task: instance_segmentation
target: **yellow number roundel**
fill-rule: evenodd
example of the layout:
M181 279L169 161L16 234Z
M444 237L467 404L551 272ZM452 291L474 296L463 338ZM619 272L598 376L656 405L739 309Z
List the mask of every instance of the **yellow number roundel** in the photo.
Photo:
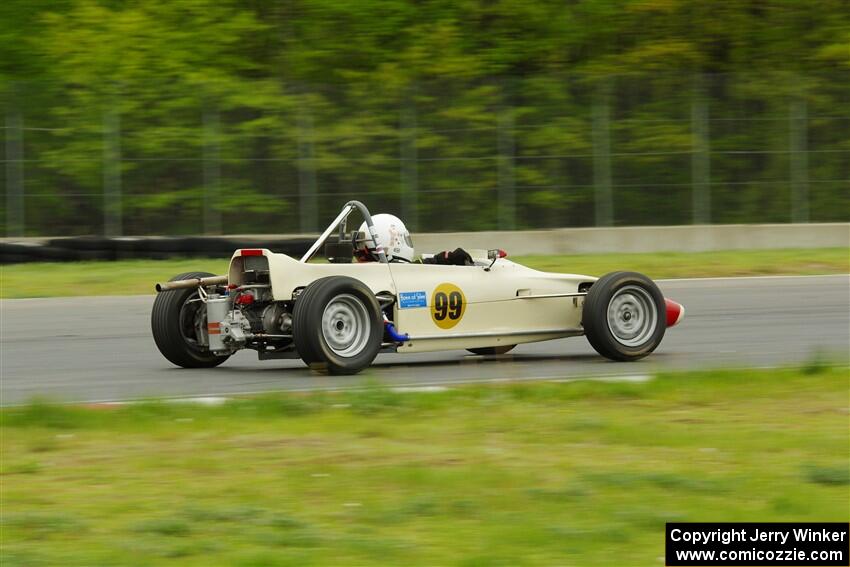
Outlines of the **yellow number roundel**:
M449 283L441 283L434 291L431 298L431 316L434 323L439 327L443 329L450 329L459 323L463 316L465 311L467 302L465 296L460 288L453 284Z

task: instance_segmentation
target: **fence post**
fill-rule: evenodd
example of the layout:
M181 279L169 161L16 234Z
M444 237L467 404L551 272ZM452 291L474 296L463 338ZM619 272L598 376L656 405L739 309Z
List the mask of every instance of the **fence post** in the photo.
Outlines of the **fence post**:
M711 220L711 193L710 170L708 105L703 85L703 78L701 74L694 77L691 109L692 139L691 167L692 183L692 224L709 224Z
M509 106L503 106L499 111L497 128L499 157L498 162L498 217L500 230L514 230L516 226L516 206L514 160L515 155L514 122L514 116L513 109Z
M104 232L106 236L121 236L123 231L121 181L120 117L115 100L111 99L103 115L103 185L104 207Z
M318 228L318 206L316 174L314 156L314 126L312 114L304 95L299 96L300 107L298 113L298 167L300 215L300 231L305 234L317 232Z
M404 219L409 229L414 232L419 230L418 189L418 152L416 143L417 137L417 120L415 102L408 100L403 101L400 116L400 177L402 197L402 210Z
M203 205L203 234L214 235L222 234L222 220L219 206L221 169L220 160L220 116L217 108L206 107L203 116L203 176L204 182Z
M6 113L5 127L7 196L6 194L6 230L7 236L25 236L25 205L23 189L24 181L23 140L23 120L20 109L11 101Z
M791 221L795 223L804 223L809 222L809 186L808 177L807 130L807 105L806 100L801 94L792 99L790 104L789 121L789 159L791 190Z
M606 80L597 87L592 106L593 171L595 192L595 226L611 226L613 222L613 206L611 165L609 120L610 112L610 88Z

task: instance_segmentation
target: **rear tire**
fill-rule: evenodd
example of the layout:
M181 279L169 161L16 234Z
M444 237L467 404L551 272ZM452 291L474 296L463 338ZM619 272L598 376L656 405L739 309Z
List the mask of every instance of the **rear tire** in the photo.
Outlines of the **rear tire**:
M602 277L592 285L585 299L582 316L582 321L588 341L599 354L615 361L632 361L645 357L656 349L665 334L666 326L666 310L664 297L655 283L647 276L634 272L613 272Z
M198 320L206 328L206 317L205 304L201 302L188 303L188 300L198 297L198 289L190 288L159 292L154 301L151 318L151 326L154 340L159 350L166 359L178 366L185 368L211 368L219 365L229 358L227 355L223 356L212 353L205 347L197 344L196 324ZM188 272L173 277L170 281L207 277L215 275L204 272Z
M296 349L304 362L312 369L338 375L355 374L370 365L380 349L383 335L383 320L379 304L374 294L364 283L350 277L332 276L317 280L305 288L296 301L293 312L293 332Z
M504 354L510 351L516 347L516 345L506 345L502 346L490 347L473 348L467 349L470 353L483 356L490 355L499 355Z

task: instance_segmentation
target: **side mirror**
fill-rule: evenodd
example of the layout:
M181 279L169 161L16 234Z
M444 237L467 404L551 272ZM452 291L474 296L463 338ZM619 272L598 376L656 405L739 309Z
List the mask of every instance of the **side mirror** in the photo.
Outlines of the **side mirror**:
M487 257L491 262L489 266L485 268L485 271L490 271L490 270L498 259L507 257L507 253L502 249L492 249L488 250Z
M351 241L347 240L339 241L338 236L331 236L326 240L325 247L325 255L330 263L351 263L353 259L353 247Z

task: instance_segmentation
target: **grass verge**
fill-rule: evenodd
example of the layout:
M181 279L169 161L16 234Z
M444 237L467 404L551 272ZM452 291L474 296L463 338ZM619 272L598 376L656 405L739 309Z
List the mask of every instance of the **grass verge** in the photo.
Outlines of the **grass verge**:
M730 251L685 254L681 253L571 255L518 257L513 259L525 265L546 271L599 275L616 270L630 270L642 272L654 278L703 277L725 276L826 274L850 272L850 248L828 248L824 249ZM139 260L108 262L40 263L0 266L0 298L146 294L153 293L154 284L186 271L205 271L218 274L226 272L229 259L176 259L172 260Z
M662 565L665 521L847 521L850 498L848 403L848 368L812 364L803 369L704 372L661 375L647 383L575 382L466 387L437 393L395 393L374 385L361 391L335 394L273 395L231 401L218 407L149 403L99 410L44 404L2 410L2 554L4 565L164 565L342 565Z

